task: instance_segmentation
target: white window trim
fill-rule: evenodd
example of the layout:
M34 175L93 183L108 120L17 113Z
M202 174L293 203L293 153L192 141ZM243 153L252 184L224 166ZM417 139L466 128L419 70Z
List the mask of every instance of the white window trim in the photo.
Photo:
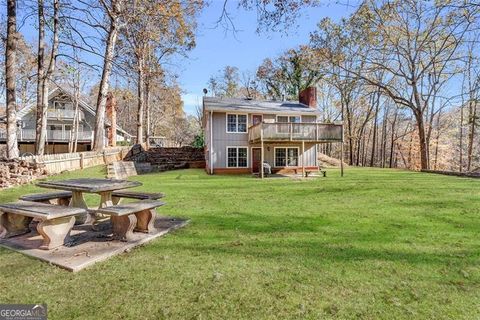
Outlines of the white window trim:
M300 154L300 148L298 147L280 146L278 147L274 147L274 168L293 167L297 168L298 166L299 168L300 159L301 155L303 160L303 155ZM288 151L286 150L286 165L284 166L276 166L276 149L292 149L297 149L298 158L297 161L297 165L295 166L291 166L287 165L288 153Z
M248 126L249 122L248 117L248 113L226 113L225 120L225 125L226 133L239 134L248 134ZM237 116L236 127L237 131L228 131L228 115L235 115ZM246 131L244 132L238 132L238 115L245 115L246 117Z
M226 146L225 161L225 167L228 168L246 168L246 169L250 167L249 164L250 166L249 155L250 157L249 147L247 146ZM241 166L243 167L238 166L238 148L245 148L247 152L247 164L245 167ZM231 148L236 148L237 150L237 166L229 166L228 161L228 149Z

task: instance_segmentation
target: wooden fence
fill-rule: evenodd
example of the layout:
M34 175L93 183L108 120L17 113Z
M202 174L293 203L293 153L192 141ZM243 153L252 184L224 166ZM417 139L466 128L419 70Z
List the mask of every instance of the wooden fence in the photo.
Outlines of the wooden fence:
M49 174L54 174L66 171L81 169L99 165L107 165L115 161L118 161L123 159L131 148L129 145L124 147L115 147L107 148L102 152L91 151L74 153L53 154L40 156L32 156L20 157L19 160L41 164L45 165L45 168Z

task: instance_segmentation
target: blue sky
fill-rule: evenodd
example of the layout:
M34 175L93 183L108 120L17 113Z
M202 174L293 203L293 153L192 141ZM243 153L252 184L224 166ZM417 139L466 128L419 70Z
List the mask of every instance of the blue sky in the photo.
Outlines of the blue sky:
M202 89L206 87L209 77L215 74L226 65L230 65L238 67L240 71L255 71L265 57L275 57L288 49L309 42L309 33L315 30L317 24L322 18L327 17L336 20L350 13L352 9L343 5L329 4L314 8L308 8L302 11L302 15L298 22L298 26L288 30L288 34L280 33L256 33L257 24L256 13L237 9L235 1L231 1L229 10L232 14L236 28L241 30L234 35L225 31L222 27L214 28L222 10L223 0L212 0L211 4L203 12L199 17L199 21L196 48L189 53L188 58L181 61L181 67L178 66L179 82L184 92L183 98L186 112L192 114L197 104L201 103Z
M235 66L241 71L249 71L254 73L263 60L268 57L273 58L287 50L302 44L307 44L309 40L309 34L316 29L316 25L322 18L327 17L336 20L351 13L355 9L350 5L357 0L345 0L350 6L326 0L322 6L304 9L295 25L286 32L272 33L273 32L256 33L257 23L255 11L247 11L237 8L237 0L228 0L228 10L238 31L234 34L216 25L222 11L224 0L210 0L209 4L198 17L198 24L196 42L197 46L189 52L187 58L173 58L167 67L179 76L178 81L184 92L183 97L185 113L194 114L196 106L201 104L202 90L206 87L209 78L227 65ZM38 39L35 17L30 16L20 30L31 44L36 48ZM90 63L101 65L102 61L99 57L86 54L84 58ZM101 75L94 72L90 80L90 85L97 84ZM113 76L110 82L113 86L116 80ZM27 13L21 10L20 15Z

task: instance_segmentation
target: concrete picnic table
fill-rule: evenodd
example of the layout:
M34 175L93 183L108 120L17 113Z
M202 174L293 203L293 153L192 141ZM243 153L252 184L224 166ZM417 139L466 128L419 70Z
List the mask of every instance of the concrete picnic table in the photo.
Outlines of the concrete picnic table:
M36 185L45 188L64 190L72 192L72 198L69 206L72 207L87 209L87 215L77 216L77 220L76 224L94 224L96 220L96 215L94 212L88 211L88 207L83 196L83 193L95 193L101 195L101 200L98 208L104 208L113 205L112 196L113 191L140 186L142 185L140 182L124 180L112 179L84 178L79 179L57 180L40 182Z

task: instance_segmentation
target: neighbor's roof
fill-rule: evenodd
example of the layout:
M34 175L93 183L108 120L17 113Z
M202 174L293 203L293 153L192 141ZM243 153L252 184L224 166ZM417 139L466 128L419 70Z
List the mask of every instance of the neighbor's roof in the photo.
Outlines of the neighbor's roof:
M286 101L264 101L245 99L219 97L204 97L203 100L204 107L206 111L238 112L254 112L282 114L282 113L289 114L304 114L319 115L320 111L298 102Z

